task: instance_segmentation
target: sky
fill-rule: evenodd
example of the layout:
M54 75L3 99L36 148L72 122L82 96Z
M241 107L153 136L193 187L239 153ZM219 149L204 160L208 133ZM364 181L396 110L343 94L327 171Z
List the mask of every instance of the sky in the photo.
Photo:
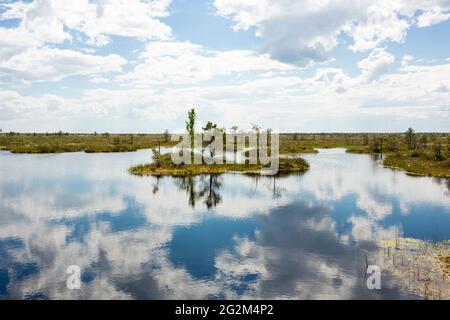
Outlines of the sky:
M403 132L410 126L419 131L450 132L450 0L139 0L48 0L16 1L0 0L0 127L3 131L36 132L67 131L72 132L150 133L182 130L188 109L195 106L198 116L198 127L210 120L227 129L235 125L244 130L255 124L281 132Z

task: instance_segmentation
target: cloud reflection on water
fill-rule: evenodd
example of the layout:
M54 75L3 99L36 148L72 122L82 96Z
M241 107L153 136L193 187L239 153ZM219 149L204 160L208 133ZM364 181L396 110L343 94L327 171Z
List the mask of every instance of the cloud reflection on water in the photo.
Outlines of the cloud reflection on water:
M429 236L450 234L450 205L448 195L448 182L430 178L412 178L402 173L382 168L368 157L329 151L323 154L307 156L313 168L304 175L278 178L231 175L174 178L134 177L126 173L127 166L145 161L146 153L103 155L69 154L50 156L26 156L1 153L0 208L0 296L7 298L117 299L216 298L357 298L401 297L399 291L389 287L388 274L383 292L369 292L364 285L364 254L375 252L374 241L383 238L390 238L401 232L414 234L418 231ZM65 287L66 267L75 264L81 266L83 284L81 291L70 291ZM197 253L200 264L195 264L183 251L182 243L189 243L188 248L200 248ZM438 234L434 229L419 226L422 219L438 221L442 229Z

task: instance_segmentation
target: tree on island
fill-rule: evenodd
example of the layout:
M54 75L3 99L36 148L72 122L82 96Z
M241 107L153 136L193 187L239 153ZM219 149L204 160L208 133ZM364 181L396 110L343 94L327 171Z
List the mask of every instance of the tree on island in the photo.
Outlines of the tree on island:
M205 127L201 128L205 131L214 130L212 129L217 129L217 124L213 123L210 121L208 121Z
M186 129L191 138L191 147L193 150L194 143L195 129L195 125L197 116L195 110L195 108L192 108L192 109L188 111L188 119L186 122Z
M152 153L152 158L157 167L160 167L162 163L162 158L160 150L156 146L151 149Z
M210 121L208 121L205 127L201 128L206 132L204 133L209 133L214 134L217 129L217 124L213 123ZM209 148L210 154L210 156L212 159L215 155L215 150L211 148ZM213 135L210 142L212 143L215 141L215 137Z

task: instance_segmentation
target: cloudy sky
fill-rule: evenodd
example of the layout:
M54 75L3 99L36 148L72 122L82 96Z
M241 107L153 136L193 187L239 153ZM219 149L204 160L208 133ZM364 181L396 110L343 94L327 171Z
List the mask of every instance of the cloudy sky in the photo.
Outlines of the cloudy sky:
M255 123L281 131L312 132L344 131L349 132L404 131L409 125L420 131L450 131L450 0L161 0L48 0L18 1L0 0L0 127L3 131L138 132L157 132L181 129L188 107L196 106L201 123L211 120L225 127L236 125L244 129Z

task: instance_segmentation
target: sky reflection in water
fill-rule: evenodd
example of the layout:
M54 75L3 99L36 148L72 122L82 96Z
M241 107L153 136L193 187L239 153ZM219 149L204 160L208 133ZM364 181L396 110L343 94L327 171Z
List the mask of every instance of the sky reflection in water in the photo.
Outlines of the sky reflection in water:
M326 298L409 298L397 289L391 275L383 274L383 291L369 291L364 284L365 256L377 253L374 241L400 235L421 239L438 240L448 239L450 234L450 187L448 181L430 178L410 177L401 172L383 168L369 156L345 154L343 150L333 149L306 156L313 168L305 174L279 178L229 175L176 178L135 177L126 173L129 166L148 161L150 151L122 154L15 155L5 152L0 154L0 298L39 299L149 299L286 298L303 299ZM82 289L75 292L66 288L66 267L78 264L82 270Z

